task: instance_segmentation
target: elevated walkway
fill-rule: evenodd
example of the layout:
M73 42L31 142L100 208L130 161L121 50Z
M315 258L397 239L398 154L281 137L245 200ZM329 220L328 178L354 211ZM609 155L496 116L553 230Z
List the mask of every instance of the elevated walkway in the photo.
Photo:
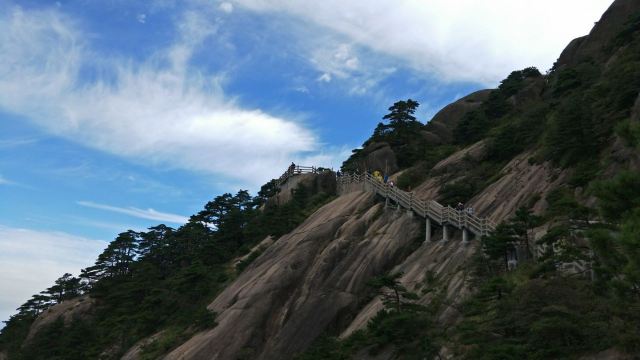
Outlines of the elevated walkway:
M372 175L367 173L363 174L343 174L337 177L338 193L344 193L358 190L367 191L372 191L385 198L387 202L391 201L410 212L425 218L426 240L428 243L431 239L432 225L442 226L443 230L443 241L448 241L448 228L449 226L462 230L463 236L463 242L468 242L468 231L476 236L480 237L488 234L495 230L496 224L487 218L480 218L464 211L459 211L449 206L444 206L433 200L424 201L418 198L411 192L407 192L388 185L373 177Z
M319 173L321 171L318 169L324 170L324 168L320 168L312 166L307 166L293 165L293 164L276 180L276 184L279 188L283 184L290 178L297 175L312 173L315 174Z

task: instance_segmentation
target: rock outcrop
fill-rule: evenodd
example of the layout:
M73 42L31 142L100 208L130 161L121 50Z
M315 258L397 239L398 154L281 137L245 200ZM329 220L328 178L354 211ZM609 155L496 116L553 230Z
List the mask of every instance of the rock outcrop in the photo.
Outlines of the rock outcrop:
M426 135L433 139L434 143L441 143L450 142L453 137L453 131L465 114L478 108L483 102L487 100L492 90L488 89L474 92L446 106L438 112L426 126Z
M87 295L73 299L64 301L48 309L38 316L31 326L27 337L25 341L25 344L29 342L35 335L39 331L44 327L51 324L59 318L62 317L66 325L67 324L77 317L84 317L89 316L93 308L95 301Z
M365 283L372 277L385 272L406 258L413 242L420 241L422 224L418 219L403 211L385 210L382 204L375 202L372 193L354 192L343 196L320 209L291 233L280 238L259 257L229 286L210 304L209 309L217 313L217 327L198 334L168 355L166 359L235 359L242 356L253 359L287 359L304 350L326 329L344 329L350 323L350 318L366 301L371 291Z
M293 196L293 191L300 185L306 186L312 194L323 192L331 194L335 193L336 189L335 173L328 171L317 173L318 174L311 173L297 174L290 177L280 186L280 191L268 201L280 205L285 204L291 200Z
M594 60L598 60L604 64L610 55L609 52L615 42L615 38L622 32L629 23L631 14L637 14L640 9L640 2L636 0L616 0L602 16L600 20L594 26L589 35L575 39L564 49L556 63L556 68L561 69L567 65L574 65L589 59Z
M379 170L388 173L394 173L398 171L397 159L396 155L387 142L379 142L377 143L371 143L361 150L362 159L357 166L361 171L370 170Z

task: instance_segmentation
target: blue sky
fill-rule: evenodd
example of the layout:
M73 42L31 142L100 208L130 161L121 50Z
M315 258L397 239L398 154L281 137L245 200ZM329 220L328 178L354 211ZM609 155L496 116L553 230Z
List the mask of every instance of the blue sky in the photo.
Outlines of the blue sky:
M423 1L382 1L373 3L367 0L307 2L290 0L90 1L0 1L0 267L0 320L5 319L28 297L46 287L65 271L77 274L80 268L91 264L98 253L117 233L129 229L141 230L159 223L177 227L216 195L244 188L252 190L280 174L291 161L304 164L336 167L365 140L393 101L412 97L422 103L417 115L424 123L444 105L475 90L494 86L511 71L533 65L547 71L570 39L586 34L609 4L610 0L530 1Z

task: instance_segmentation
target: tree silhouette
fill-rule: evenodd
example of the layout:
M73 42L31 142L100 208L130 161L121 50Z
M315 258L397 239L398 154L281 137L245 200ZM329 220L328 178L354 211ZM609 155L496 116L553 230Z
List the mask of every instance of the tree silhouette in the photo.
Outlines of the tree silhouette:
M411 99L404 101L399 101L395 103L387 109L391 112L383 117L382 119L389 120L391 127L398 128L411 122L416 121L416 119L413 115L419 104L418 102Z
M368 285L379 289L379 293L381 296L386 307L390 307L395 309L399 313L402 309L402 305L418 298L417 295L409 291L403 286L399 280L399 279L404 273L401 272L393 274L385 274L374 278L368 282Z

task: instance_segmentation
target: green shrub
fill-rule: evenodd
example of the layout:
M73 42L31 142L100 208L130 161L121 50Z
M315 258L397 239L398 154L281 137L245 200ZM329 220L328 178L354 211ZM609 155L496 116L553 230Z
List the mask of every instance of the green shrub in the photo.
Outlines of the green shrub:
M477 189L477 184L472 182L467 179L462 179L455 182L444 185L439 192L438 201L446 205L450 205L455 207L458 202L465 203L476 193Z
M604 218L614 222L619 222L632 213L634 209L640 207L640 173L628 171L624 171L615 176L613 179L599 182L594 184L592 190L599 200L598 205Z
M397 182L397 186L402 189L406 189L406 190L414 188L423 182L427 178L428 174L428 168L424 162L416 166L408 169L398 176Z
M632 121L631 119L627 119L617 124L615 128L615 132L620 138L624 140L626 146L633 147L640 147L640 123L637 121Z
M490 128L490 121L486 114L483 111L477 110L465 114L453 131L453 135L455 143L460 144L471 144L483 138Z

